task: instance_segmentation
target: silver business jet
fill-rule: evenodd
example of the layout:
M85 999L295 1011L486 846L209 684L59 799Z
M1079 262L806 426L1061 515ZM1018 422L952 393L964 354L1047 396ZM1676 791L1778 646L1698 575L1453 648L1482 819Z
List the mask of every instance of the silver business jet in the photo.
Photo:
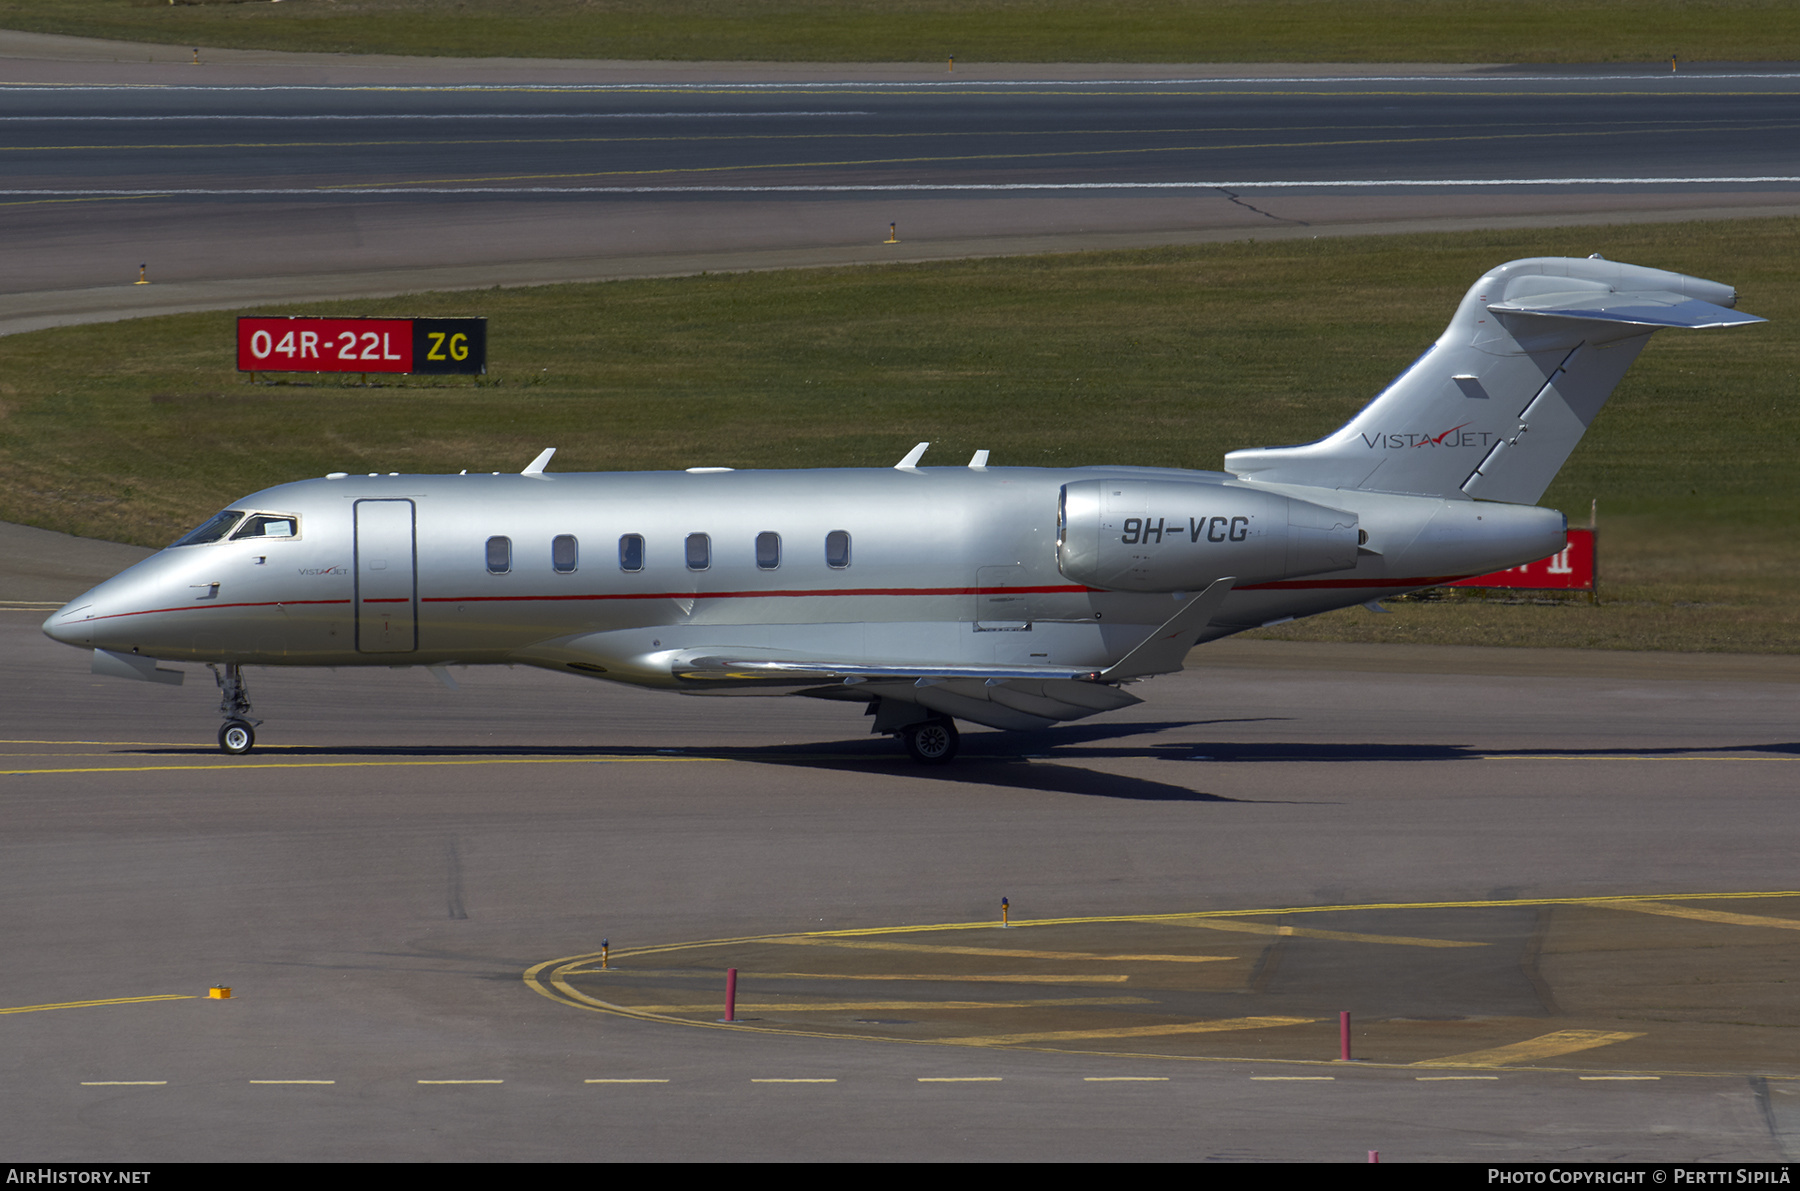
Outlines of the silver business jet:
M1000 729L1038 728L1139 703L1132 682L1179 669L1193 646L1222 636L1538 560L1565 547L1565 517L1535 504L1654 330L1762 322L1733 310L1735 291L1713 281L1596 258L1516 260L1485 273L1468 292L1441 338L1338 432L1308 445L1232 451L1222 472L1124 467L1000 468L981 450L965 466L923 467L924 442L889 469L551 474L548 449L519 474L329 476L273 486L238 501L168 547L67 604L44 623L49 637L92 651L95 673L179 683L158 661L209 663L222 694L221 748L244 754L256 741L243 667L524 664L689 694L784 693L864 704L875 732L896 735L920 762L947 762L958 749L957 719Z

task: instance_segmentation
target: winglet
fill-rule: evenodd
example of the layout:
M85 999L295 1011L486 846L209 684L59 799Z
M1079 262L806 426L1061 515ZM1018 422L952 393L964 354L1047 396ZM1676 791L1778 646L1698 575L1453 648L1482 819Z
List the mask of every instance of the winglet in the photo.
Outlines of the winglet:
M1199 635L1207 628L1237 581L1236 577L1226 577L1216 581L1198 595L1189 599L1173 616L1123 658L1099 675L1098 681L1104 682L1181 671L1186 654L1193 648Z
M894 467L898 470L908 470L915 469L930 444L929 442L920 442Z
M535 476L542 475L551 459L556 452L556 448L552 447L542 451L520 474L527 476Z

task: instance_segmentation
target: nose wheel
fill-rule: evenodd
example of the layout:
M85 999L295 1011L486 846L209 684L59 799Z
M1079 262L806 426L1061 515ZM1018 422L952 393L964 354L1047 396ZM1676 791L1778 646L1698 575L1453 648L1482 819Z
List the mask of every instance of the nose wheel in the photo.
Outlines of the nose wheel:
M228 721L221 726L218 735L218 740L221 750L229 754L240 755L247 753L254 747L255 734L253 725L247 721L234 719Z
M219 749L228 754L241 755L250 752L255 743L254 727L263 721L250 717L251 707L240 666L234 663L226 663L222 667L209 665L221 692L220 712L225 719L218 732Z
M921 764L946 764L956 756L960 742L959 733L953 721L948 719L934 719L906 725L897 733L910 756Z

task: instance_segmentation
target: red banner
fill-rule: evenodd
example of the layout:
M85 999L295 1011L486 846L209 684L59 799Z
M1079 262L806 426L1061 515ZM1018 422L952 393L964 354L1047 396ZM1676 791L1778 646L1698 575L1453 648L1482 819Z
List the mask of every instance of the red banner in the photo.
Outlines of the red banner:
M242 371L275 371L408 373L413 371L413 319L258 318L245 317L238 320L237 341L238 369Z
M1547 558L1502 571L1458 581L1447 586L1549 590L1596 590L1596 530L1571 528L1567 532L1567 544L1562 551Z

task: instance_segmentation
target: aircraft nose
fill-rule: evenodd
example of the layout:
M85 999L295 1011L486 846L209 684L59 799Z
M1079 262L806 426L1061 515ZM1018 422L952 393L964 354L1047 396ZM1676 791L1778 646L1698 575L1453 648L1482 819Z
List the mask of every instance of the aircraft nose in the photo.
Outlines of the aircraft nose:
M133 573L128 571L98 585L65 604L42 623L42 631L53 640L81 648L110 647L115 643L101 638L117 632L118 619L114 614L134 606L132 599L138 594L134 580L124 577Z
M94 601L86 595L61 607L43 622L42 629L46 636L61 643L77 646L91 645L92 628L90 616L94 607Z

